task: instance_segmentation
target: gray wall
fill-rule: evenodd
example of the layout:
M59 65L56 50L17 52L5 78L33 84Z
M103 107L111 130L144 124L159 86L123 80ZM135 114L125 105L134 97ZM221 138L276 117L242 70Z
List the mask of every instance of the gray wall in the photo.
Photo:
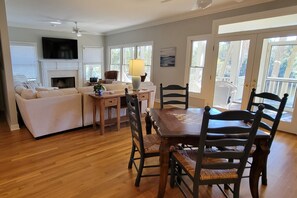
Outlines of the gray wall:
M9 37L10 41L25 42L32 42L37 43L38 53L38 59L43 59L42 54L42 42L41 38L44 37L65 38L73 39L77 39L78 41L78 53L79 59L82 59L82 46L104 46L103 37L98 35L91 35L85 34L81 37L76 37L76 35L71 33L53 31L41 30L33 29L21 28L13 27L9 27L8 29L9 33Z
M152 81L159 87L159 83L170 84L174 83L179 84L184 84L186 50L187 40L188 36L208 34L212 34L212 24L214 20L257 12L281 8L290 6L297 5L297 0L278 0L276 1L267 3L229 11L198 17L177 22L169 23L152 27L119 33L106 36L106 47L116 45L120 45L130 43L149 41L153 41L154 45L153 58L153 66ZM176 55L176 66L165 68L160 66L160 49L166 47L176 47L177 50ZM158 89L156 97L159 98L159 91ZM202 101L198 101L197 105L201 104Z

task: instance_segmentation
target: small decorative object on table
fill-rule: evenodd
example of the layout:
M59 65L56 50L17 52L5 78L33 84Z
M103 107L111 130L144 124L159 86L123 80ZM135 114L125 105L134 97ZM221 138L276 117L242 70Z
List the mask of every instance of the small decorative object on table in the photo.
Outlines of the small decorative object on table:
M97 95L102 96L104 91L107 89L101 84L99 83L95 85L94 84L94 89L95 95Z

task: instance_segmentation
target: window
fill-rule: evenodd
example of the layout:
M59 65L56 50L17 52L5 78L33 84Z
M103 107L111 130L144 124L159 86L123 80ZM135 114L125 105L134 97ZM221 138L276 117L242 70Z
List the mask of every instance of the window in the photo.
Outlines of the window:
M88 80L92 77L96 77L99 79L103 78L102 77L103 63L103 48L101 47L83 47L83 59L85 82L90 81Z
M38 70L37 57L37 51L36 44L34 43L12 43L10 46L11 55L12 63L12 67L13 75L24 75L26 76L28 80L39 80Z
M120 77L118 80L125 82L132 82L131 77L129 74L129 61L132 59L138 58L139 59L143 59L145 63L145 71L147 74L146 81L150 81L151 79L152 57L152 44L133 44L125 46L119 47L110 47L109 54L110 52L110 61L109 70L115 70L119 71Z
M122 67L121 78L123 82L131 82L132 80L131 81L131 76L129 76L129 61L132 59L134 59L135 50L134 47L127 47L123 48L123 62Z
M206 82L210 79L211 70L210 66L206 67L206 65L209 65L211 60L209 60L212 54L213 48L212 35L200 35L198 36L192 36L188 37L187 42L186 64L185 73L185 83L189 83L189 88L190 96L195 97L202 98L206 99L207 93L208 88L209 90L209 83Z
M189 80L189 91L192 92L197 93L201 93L202 80L203 72L205 64L205 58L206 50L207 40L203 40L199 41L192 41L191 46L191 56L190 61Z
M120 68L121 62L120 63L121 57L120 59L121 55L121 48L113 48L115 49L111 49L110 52L111 56L110 54L110 70L116 70L120 72L121 70L121 66Z
M145 71L147 74L145 81L150 81L151 77L150 76L151 72L152 60L152 46L150 45L146 45L144 46L138 46L137 49L137 58L142 59L144 60L145 66Z

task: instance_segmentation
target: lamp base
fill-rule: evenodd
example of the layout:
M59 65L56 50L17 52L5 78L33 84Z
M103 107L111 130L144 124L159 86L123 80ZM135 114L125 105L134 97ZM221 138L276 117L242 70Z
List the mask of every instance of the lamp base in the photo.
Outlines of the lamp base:
M132 81L133 91L138 91L140 86L141 81L141 77L139 76L132 76Z

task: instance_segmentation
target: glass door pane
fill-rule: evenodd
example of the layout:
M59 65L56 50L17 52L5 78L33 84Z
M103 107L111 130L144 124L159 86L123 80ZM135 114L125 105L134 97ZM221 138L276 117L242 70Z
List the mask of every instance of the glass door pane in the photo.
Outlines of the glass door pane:
M285 110L283 113L279 127L280 130L290 131L294 132L294 128L292 124L293 123L294 115L296 115L295 108L296 103L297 75L297 36L287 36L285 37L281 37L267 38L263 39L263 43L261 61L258 78L257 92L268 92L276 94L280 97L283 97L285 93L289 94L288 100L286 104Z
M213 105L214 107L224 109L241 109L241 105L243 96L247 65L248 61L248 56L250 45L250 40L239 40L235 41L223 41L219 42L218 51L217 65L216 70L215 87Z

